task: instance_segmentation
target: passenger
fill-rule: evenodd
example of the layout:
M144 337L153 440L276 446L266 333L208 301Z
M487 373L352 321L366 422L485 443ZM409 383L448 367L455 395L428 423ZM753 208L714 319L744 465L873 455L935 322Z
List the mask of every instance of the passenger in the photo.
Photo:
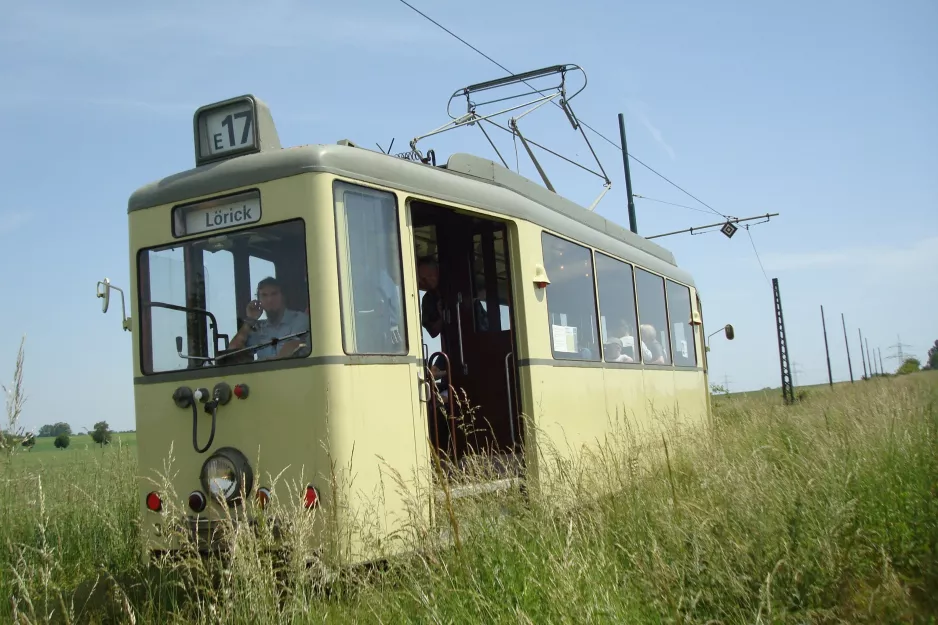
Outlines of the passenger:
M650 324L641 324L640 328L641 338L641 346L645 364L668 364L667 357L664 349L657 337L655 327Z
M280 283L274 277L267 277L259 283L257 289L257 299L253 300L247 305L244 323L229 344L229 350L233 350L263 345L273 340L301 333L306 334L255 350L258 360L290 356L301 347L308 355L310 340L310 323L309 316L303 312L287 309L284 305ZM258 319L265 311L268 317L263 320Z
M422 324L433 339L441 334L443 324L443 303L438 291L439 277L439 265L432 257L423 257L418 261L417 270L419 287L426 292L422 300L421 312Z
M634 359L629 355L622 353L623 346L620 338L612 338L610 341L604 344L607 362L634 362Z
M618 339L621 347L621 353L630 358L629 362L636 361L634 330L632 325L626 318L619 318L617 323L614 328L613 339Z

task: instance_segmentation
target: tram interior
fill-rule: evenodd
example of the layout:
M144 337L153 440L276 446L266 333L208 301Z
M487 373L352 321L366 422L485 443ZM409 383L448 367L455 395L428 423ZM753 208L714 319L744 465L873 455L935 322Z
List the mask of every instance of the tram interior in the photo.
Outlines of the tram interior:
M415 201L411 206L420 289L424 355L436 382L434 397L428 404L429 432L445 467L467 469L472 477L479 468L491 481L517 477L521 468L522 432L517 387L509 258L506 223ZM443 322L437 333L427 330L436 308L435 298L439 299ZM426 281L427 267L419 267L428 260L432 261L429 272L439 275L435 289Z

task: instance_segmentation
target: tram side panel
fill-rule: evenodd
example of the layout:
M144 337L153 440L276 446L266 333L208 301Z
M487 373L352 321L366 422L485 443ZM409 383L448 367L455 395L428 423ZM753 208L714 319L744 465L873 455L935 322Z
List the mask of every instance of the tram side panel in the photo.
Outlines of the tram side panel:
M427 523L430 513L429 455L425 406L420 397L421 340L415 272L402 269L415 266L409 224L401 193L348 179L325 176L319 182L323 188L321 196L331 196L329 234L331 257L324 273L331 276L330 299L340 316L334 327L331 348L345 363L335 377L336 390L329 414L338 453L334 458L343 515L338 542L348 550L340 556L346 564L371 561L412 549L415 525Z
M674 311L671 322L674 333L678 338L675 353L675 394L678 406L680 420L683 426L695 429L710 426L710 410L708 381L705 369L705 354L703 326L699 323L695 325L675 327L675 317L686 314L689 305L693 307L690 311L690 316L698 321L703 321L696 288L685 289L672 283L669 286L669 308Z
M593 464L609 429L605 383L599 352L591 260L583 247L551 234L545 234L541 227L530 224L518 223L523 279L523 327L527 348L522 362L527 364L526 384L524 388L524 410L533 423L526 433L528 464L536 468L536 473L528 472L546 494L571 485L568 478ZM550 282L545 289L535 285L537 265L543 265Z

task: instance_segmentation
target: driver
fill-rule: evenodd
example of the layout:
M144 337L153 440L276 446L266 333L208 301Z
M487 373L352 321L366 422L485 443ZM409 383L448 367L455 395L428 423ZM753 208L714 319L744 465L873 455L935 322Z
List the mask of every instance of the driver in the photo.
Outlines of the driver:
M302 312L288 309L284 306L280 283L274 277L268 277L259 282L257 289L257 299L250 302L247 306L244 323L229 344L229 350L233 350L267 344L273 340L305 332L307 335L294 337L256 350L258 360L284 357L293 355L299 348L305 347L308 353L310 322L308 315ZM267 315L265 320L258 319L265 310Z

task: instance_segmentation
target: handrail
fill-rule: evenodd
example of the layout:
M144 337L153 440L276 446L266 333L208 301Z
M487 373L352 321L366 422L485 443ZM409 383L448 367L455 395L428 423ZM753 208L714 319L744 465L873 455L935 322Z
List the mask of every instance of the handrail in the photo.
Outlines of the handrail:
M454 397L455 391L451 383L447 380L447 385L449 392L448 400L449 406L450 434L454 459L455 459L456 447ZM431 361L438 355L445 359L446 365L446 372L447 376L451 376L452 372L451 363L449 357L445 352L441 350L430 355L426 367L432 379L435 379L430 368L429 360ZM436 392L435 383L432 391ZM438 434L437 436L437 446L439 447ZM434 401L434 411L437 405Z
M505 365L506 387L508 398L508 420L510 431L513 452L516 445L513 404L512 399L511 384L509 364L509 359L513 357L513 352L507 352L505 359Z

